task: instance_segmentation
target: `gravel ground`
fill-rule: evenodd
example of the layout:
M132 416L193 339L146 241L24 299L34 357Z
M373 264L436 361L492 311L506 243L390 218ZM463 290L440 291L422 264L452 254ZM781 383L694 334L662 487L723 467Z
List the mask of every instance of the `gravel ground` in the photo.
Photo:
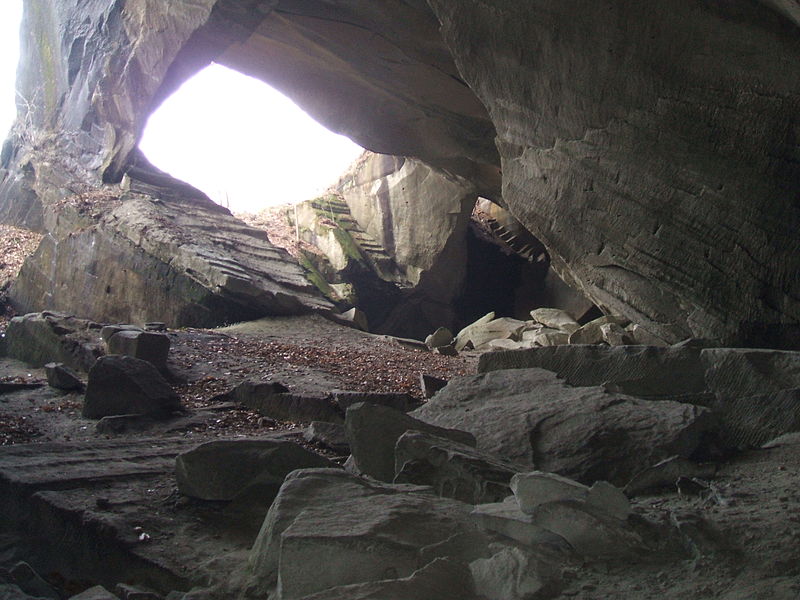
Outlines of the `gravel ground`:
M220 396L245 379L280 382L295 393L325 397L334 390L370 392L405 392L421 400L420 372L444 379L476 372L477 355L449 357L403 347L384 336L375 336L341 326L316 315L300 317L274 317L214 330L186 329L169 331L171 342L169 366L175 388L188 415L172 424L171 432L202 439L208 438L249 435L299 429L306 424L276 421L245 408L221 404ZM0 394L0 444L97 438L95 423L80 416L82 396L76 393L63 395L46 387L40 389ZM32 369L16 361L0 358L0 383L44 383L45 375L42 369Z

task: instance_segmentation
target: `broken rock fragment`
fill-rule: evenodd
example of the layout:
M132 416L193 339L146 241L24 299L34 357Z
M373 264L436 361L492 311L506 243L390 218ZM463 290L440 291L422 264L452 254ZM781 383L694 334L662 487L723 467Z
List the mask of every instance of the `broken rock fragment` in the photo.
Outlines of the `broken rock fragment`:
M176 460L176 476L179 490L182 494L204 500L225 501L232 500L247 489L257 486L266 505L277 493L287 474L296 469L332 466L330 461L292 442L284 440L261 439L257 440L223 440L208 442L178 456Z
M531 318L538 323L544 326L555 330L559 330L569 334L575 331L581 327L576 320L563 310L554 308L538 308L530 312Z
M464 444L418 431L408 431L398 439L395 449L395 482L432 486L438 495L453 498L471 504L480 504L500 501L510 494L509 480L523 468Z
M83 389L83 383L76 372L62 363L46 363L45 368L48 386L65 391L78 391Z
M426 423L411 417L402 412L387 407L365 403L359 403L347 408L345 423L346 432L356 469L360 472L385 482L392 482L395 476L395 446L398 439L407 431L419 431L453 440L471 446L475 446L475 439L471 434L464 431L440 427Z
M473 530L469 514L471 506L454 500L437 497L429 488L410 485L393 485L357 477L336 469L309 469L292 472L286 479L268 512L250 555L250 565L254 578L254 591L265 596L276 584L278 596L284 600L300 598L341 586L407 578L419 569L418 558L420 549L445 540L459 532Z
M635 473L670 455L690 456L704 440L703 433L714 430L717 423L707 408L671 401L650 401L608 392L598 387L571 387L553 373L540 369L512 369L453 379L425 405L410 414L414 417L433 425L469 431L476 436L478 448L532 469L554 472L587 484L604 479L615 485L625 485Z
M168 335L161 333L129 329L123 329L112 334L107 341L108 354L124 354L149 362L161 370L166 369L170 346L170 340Z
M89 372L82 415L87 418L99 419L106 416L135 414L165 417L181 409L180 399L156 368L151 363L129 356L110 355L99 358Z
M316 443L338 453L348 455L350 451L344 426L339 424L327 422L313 421L306 430L304 434L304 439L311 443Z

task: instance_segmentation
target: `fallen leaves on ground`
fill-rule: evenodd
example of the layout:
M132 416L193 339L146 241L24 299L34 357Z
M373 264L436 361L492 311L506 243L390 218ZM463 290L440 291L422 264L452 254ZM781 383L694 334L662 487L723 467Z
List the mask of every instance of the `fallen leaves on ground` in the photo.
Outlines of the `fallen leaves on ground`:
M4 331L13 313L7 305L6 292L8 287L16 278L25 259L35 251L41 241L42 235L28 230L8 225L0 225L0 334Z
M33 426L29 424L24 416L14 416L0 413L0 446L4 446L21 443L28 443L42 434Z

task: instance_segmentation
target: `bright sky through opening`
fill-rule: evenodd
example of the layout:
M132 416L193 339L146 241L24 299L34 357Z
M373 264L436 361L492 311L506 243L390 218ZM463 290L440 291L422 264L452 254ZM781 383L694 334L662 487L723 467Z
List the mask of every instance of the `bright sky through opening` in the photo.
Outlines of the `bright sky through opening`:
M344 172L363 150L347 138L333 134L312 119L291 101L264 83L219 65L211 65L189 80L150 117L140 147L156 166L201 189L217 202L237 212L255 212L269 205L296 202L317 197ZM15 119L15 78L19 52L19 29L23 0L0 0L0 144Z
M201 189L217 202L239 212L256 212L266 206L310 199L320 195L364 150L345 137L333 134L316 122L286 97L262 82L214 63L189 80L150 117L140 147L156 166Z

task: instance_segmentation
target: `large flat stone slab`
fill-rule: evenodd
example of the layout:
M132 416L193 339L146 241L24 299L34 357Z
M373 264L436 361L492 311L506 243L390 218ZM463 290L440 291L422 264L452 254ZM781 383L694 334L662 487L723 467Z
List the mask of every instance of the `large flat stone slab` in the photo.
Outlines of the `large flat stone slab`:
M117 583L128 582L166 594L172 590L186 590L199 585L219 584L222 575L229 576L242 561L242 556L252 541L255 531L245 532L235 530L214 511L196 509L190 505L175 504L175 456L194 445L192 439L164 437L33 444L0 447L0 529L17 531L25 537L34 540L37 557L50 571L63 573L113 589Z
M707 408L667 400L651 401L608 392L598 387L571 387L551 372L540 369L511 369L454 379L425 405L412 413L414 417L435 425L460 429L475 434L478 448L538 470L554 472L588 484L598 480L606 480L622 487L635 473L673 454L689 456L698 448L703 434L716 424Z

